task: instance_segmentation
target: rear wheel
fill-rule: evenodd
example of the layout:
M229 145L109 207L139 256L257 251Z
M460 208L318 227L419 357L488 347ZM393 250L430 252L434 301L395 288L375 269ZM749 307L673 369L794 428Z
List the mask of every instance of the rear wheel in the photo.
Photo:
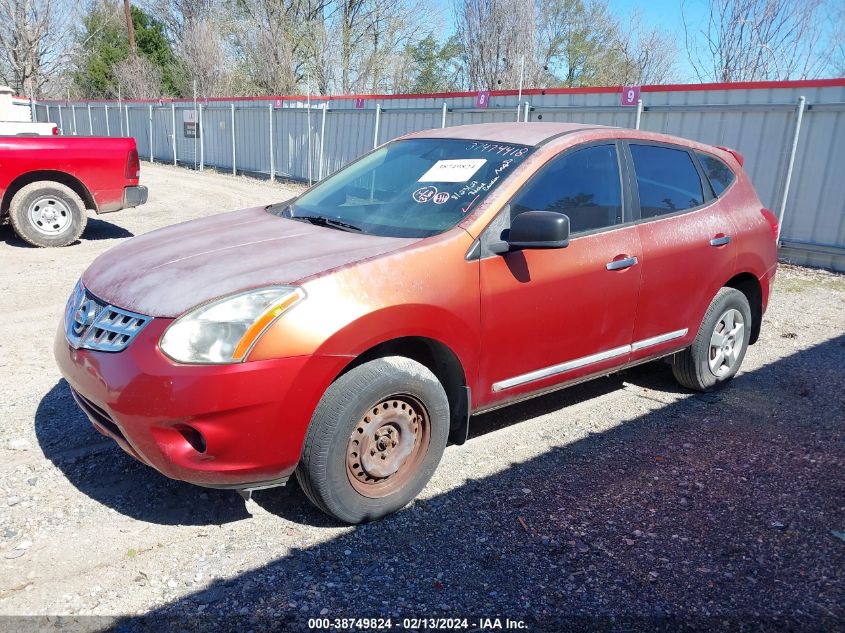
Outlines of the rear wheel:
M433 474L445 448L449 429L449 407L444 389L433 373L421 364L403 357L387 357L368 362L354 368L336 380L327 390L314 413L305 441L302 457L296 473L303 491L314 504L325 512L347 523L357 523L378 519L403 507L419 493Z
M743 360L748 347L751 331L751 311L746 296L738 290L731 288L721 288L708 308L697 336L691 347L677 354L673 366L673 372L679 383L688 388L700 391L707 391L723 387L736 374Z
M87 213L82 199L69 187L53 181L37 181L21 188L12 199L9 210L10 221L15 232L24 240L33 245L42 247L65 246L77 241L81 235L87 223Z

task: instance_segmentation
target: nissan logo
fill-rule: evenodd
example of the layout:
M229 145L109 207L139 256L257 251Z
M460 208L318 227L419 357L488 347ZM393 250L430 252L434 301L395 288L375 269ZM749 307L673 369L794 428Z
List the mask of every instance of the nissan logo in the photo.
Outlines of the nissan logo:
M81 336L85 331L93 322L95 318L97 309L97 305L93 300L89 299L82 302L73 314L72 331L77 336Z

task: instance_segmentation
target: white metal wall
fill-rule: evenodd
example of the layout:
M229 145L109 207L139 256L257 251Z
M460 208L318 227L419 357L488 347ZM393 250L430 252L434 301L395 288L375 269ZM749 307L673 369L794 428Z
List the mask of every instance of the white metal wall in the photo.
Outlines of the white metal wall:
M57 122L65 134L134 136L142 159L227 171L308 180L324 177L381 143L411 131L453 125L512 120L528 120L584 122L616 126L641 128L735 148L745 156L745 166L764 204L778 213L783 203L799 108L799 97L805 97L781 234L782 256L796 261L845 271L845 80L840 85L703 89L694 87L688 90L650 88L641 94L642 108L620 106L620 92L537 93L533 91L518 104L516 95L492 95L488 109L476 109L474 96L371 98L359 109L354 98L311 101L310 109L303 100L286 99L280 104L271 99L159 103L76 102L40 103L37 107L37 120ZM196 109L201 124L199 138L186 138L183 128L183 115Z

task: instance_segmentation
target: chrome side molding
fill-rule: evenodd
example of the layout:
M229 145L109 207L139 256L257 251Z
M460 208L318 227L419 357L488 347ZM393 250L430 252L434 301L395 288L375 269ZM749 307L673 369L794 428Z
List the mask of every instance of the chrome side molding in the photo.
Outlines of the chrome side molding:
M516 376L494 383L492 388L495 393L524 384L536 381L569 371L624 355L633 351L637 351L666 342L683 337L688 333L688 328L685 328L634 342L630 345L626 345L558 364Z

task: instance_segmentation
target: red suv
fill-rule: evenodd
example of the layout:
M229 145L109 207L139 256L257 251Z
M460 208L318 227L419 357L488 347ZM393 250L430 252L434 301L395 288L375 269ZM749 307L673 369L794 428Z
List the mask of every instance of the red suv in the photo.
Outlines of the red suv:
M762 206L735 152L664 135L615 128L555 123L505 123L455 127L412 134L382 146L287 202L196 220L137 237L99 257L76 284L56 339L55 356L76 400L97 428L135 457L168 476L202 485L248 491L281 484L295 472L307 496L323 510L349 523L372 520L403 507L418 494L435 470L449 438L461 444L467 436L469 416L655 358L668 358L680 383L696 391L721 387L735 375L750 344L756 342L776 267L776 218Z

